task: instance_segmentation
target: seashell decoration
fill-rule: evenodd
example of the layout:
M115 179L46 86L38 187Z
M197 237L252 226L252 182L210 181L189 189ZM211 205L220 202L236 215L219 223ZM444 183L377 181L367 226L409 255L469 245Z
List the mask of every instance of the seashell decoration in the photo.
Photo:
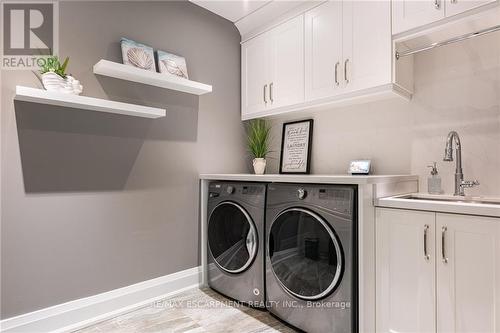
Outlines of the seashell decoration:
M128 49L127 53L127 57L128 61L136 67L143 69L150 70L151 70L154 64L154 61L152 57L142 49L140 48L135 47L133 48Z
M167 71L168 73L188 79L186 78L188 78L187 74L183 70L174 60L170 59L161 60L160 65L162 68L161 72Z

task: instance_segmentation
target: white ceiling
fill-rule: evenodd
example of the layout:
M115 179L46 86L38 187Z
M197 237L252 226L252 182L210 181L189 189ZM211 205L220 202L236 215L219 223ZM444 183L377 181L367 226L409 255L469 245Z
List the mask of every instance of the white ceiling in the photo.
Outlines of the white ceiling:
M210 11L231 21L232 22L236 22L262 7L272 1L269 0L189 0L189 1Z

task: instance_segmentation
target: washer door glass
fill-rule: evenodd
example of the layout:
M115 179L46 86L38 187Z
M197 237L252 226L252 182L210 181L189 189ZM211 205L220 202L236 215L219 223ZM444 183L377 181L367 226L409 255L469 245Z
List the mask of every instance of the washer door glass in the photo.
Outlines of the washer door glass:
M310 211L300 208L291 208L280 213L272 223L269 236L269 256L271 263L271 267L276 277L283 288L295 297L307 300L318 300L333 292L340 282L343 269L343 255L339 241L329 225L318 215Z
M247 212L238 204L231 202L223 202L215 207L210 216L208 227L208 241L209 249L215 261L222 270L231 273L239 273L245 271L250 265L256 255L257 249L257 242L256 229L253 222Z

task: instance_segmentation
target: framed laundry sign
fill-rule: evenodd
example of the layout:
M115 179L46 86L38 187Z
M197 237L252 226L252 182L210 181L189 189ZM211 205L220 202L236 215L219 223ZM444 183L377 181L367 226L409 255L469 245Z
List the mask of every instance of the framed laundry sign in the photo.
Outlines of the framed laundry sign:
M280 161L280 174L310 174L311 145L313 129L313 119L306 120L284 123L283 126Z

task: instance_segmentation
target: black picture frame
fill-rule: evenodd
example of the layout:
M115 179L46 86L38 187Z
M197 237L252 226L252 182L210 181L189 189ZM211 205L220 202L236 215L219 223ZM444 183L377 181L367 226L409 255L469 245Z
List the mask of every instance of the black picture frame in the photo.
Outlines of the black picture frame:
M284 123L283 122L282 135L280 155L280 159L279 174L310 174L311 158L312 144L313 126L314 122L313 119L305 119L307 120L302 120ZM287 126L296 124L300 123L309 123L309 131L307 140L308 140L307 148L306 167L306 171L293 172L289 171L283 171L283 155L285 140L285 135Z

